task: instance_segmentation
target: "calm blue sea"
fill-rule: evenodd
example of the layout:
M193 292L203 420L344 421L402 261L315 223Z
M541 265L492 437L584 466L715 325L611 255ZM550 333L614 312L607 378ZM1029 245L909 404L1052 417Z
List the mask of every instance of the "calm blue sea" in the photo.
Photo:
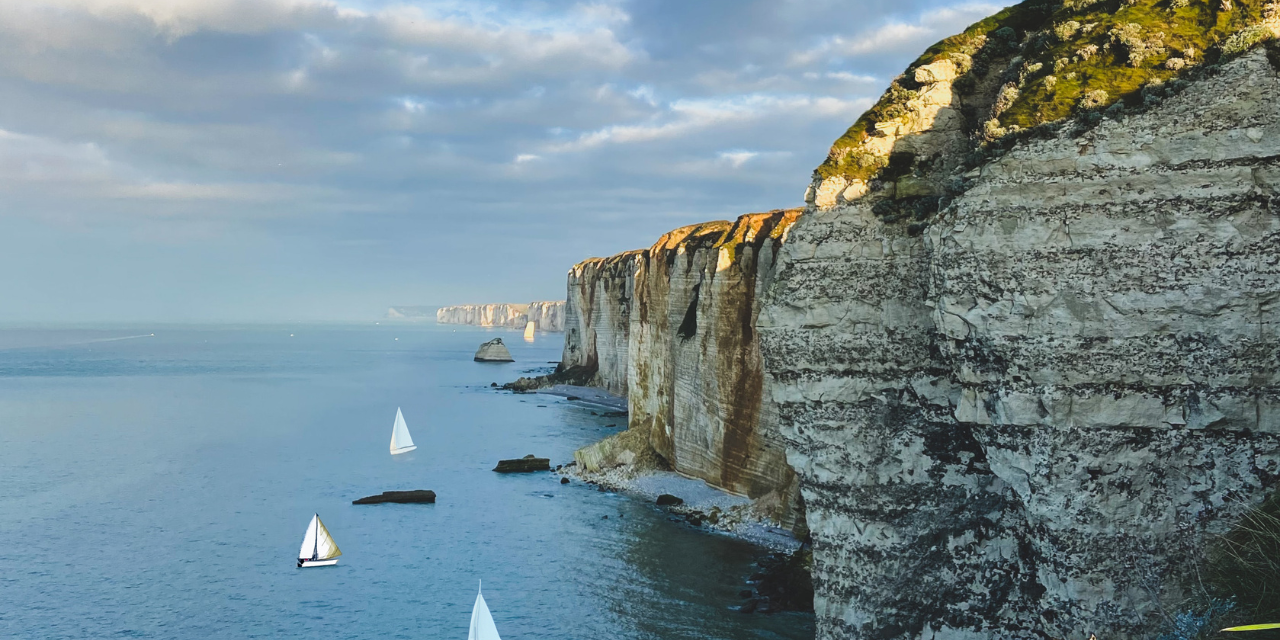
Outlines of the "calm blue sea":
M758 548L676 524L650 504L576 483L561 486L552 474L500 475L490 471L497 460L532 453L566 463L575 448L613 433L625 420L592 415L592 408L545 396L513 395L488 388L559 358L561 335L541 335L530 345L516 332L438 326L140 327L93 330L0 330L0 638L465 638L478 579L503 638L813 638L811 615L745 615L730 611ZM337 567L298 570L294 563L306 525L317 511L345 553ZM351 500L390 489L434 489L438 504L353 506ZM387 445L397 406L402 409L419 450L392 459ZM501 335L518 362L484 365L470 360L479 342Z

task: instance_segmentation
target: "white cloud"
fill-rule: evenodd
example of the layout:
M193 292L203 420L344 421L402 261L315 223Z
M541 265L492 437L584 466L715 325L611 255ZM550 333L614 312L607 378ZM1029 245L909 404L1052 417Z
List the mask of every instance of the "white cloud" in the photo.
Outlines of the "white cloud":
M759 152L740 150L722 151L717 155L722 159L727 161L735 168L740 167L748 161L760 155Z
M82 11L102 18L118 20L139 17L144 18L169 39L181 38L201 30L207 30L245 34L257 34L283 28L312 28L330 26L340 20L365 17L362 12L344 7L330 0L41 0L27 4L29 9L50 8L66 11Z
M955 34L968 25L999 10L1001 5L975 3L933 10L920 15L914 22L891 21L877 28L851 36L837 35L826 38L816 47L792 55L791 63L798 66L809 65L826 59L907 51L918 51L943 38Z
M657 101L655 96L654 89L651 85L642 85L626 93L631 96L651 106L657 106Z
M518 164L522 164L539 160L543 159L541 156L534 154L518 154L514 159L514 163Z
M834 97L801 95L777 96L755 94L751 95L712 99L689 99L675 101L651 122L640 124L613 125L581 134L576 140L551 146L550 150L556 152L582 151L608 144L630 144L667 140L723 125L742 123L760 119L772 114L787 113L799 117L827 116L852 113L851 118L871 104L870 98L848 100Z
M121 199L155 201L277 202L299 197L305 191L290 185L255 183L225 183L157 180L146 176L136 168L109 158L108 154L97 144L59 141L43 137L0 130L0 192L55 194L60 197Z

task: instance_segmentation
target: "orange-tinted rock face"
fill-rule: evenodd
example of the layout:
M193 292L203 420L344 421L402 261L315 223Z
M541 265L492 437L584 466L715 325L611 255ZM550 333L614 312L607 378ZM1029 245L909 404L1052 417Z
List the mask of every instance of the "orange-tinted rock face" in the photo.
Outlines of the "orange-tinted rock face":
M582 262L570 272L565 365L597 365L598 385L628 396L631 429L646 432L649 445L680 473L706 480L710 484L755 498L771 497L780 519L789 520L794 479L770 415L764 415L762 364L754 326L762 293L771 281L774 258L799 210L745 215L733 222L721 221L689 226L665 234L650 249Z
M564 367L585 367L595 372L591 384L621 396L627 396L628 339L630 328L631 300L634 294L634 280L635 262L644 251L631 251L606 258L593 258L575 265L568 274L567 299L565 314L565 345L561 361Z

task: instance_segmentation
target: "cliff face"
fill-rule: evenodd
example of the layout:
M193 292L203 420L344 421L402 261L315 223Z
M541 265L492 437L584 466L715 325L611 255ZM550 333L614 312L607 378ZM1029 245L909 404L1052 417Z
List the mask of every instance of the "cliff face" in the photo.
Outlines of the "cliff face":
M628 345L630 330L631 303L634 296L635 263L643 251L633 251L606 258L593 258L577 264L569 271L565 317L565 345L562 357L562 367L583 367L592 372L591 385L603 388L616 395L627 396Z
M714 222L686 227L666 234L651 248L583 262L570 271L565 366L598 366L597 384L629 398L629 431L624 438L587 449L579 458L590 467L606 466L645 455L635 447L652 450L676 470L722 488L756 498L764 498L780 519L790 522L795 478L785 459L776 425L764 412L762 363L754 327L761 295L772 280L774 258L799 210L746 215L733 222Z
M449 306L438 309L436 313L437 324L461 324L488 327L499 327L523 330L530 321L535 322L539 331L564 331L564 301L553 301L551 302L535 302L527 304L482 304Z
M763 374L755 323L761 294L772 282L774 258L799 210L742 216L733 223L716 222L686 227L666 234L638 261L629 368L630 428L646 431L654 450L681 472L754 499L779 490L776 498L784 507L789 501L793 476L772 421L762 420Z
M529 304L526 311L527 321L535 323L537 331L562 332L565 328L565 311L566 301L537 301Z
M983 119L965 119L965 110L992 108L999 82L966 98L952 84L964 69L909 73L920 88L899 119L851 153L841 149L839 170L817 172L806 211L779 252L777 274L759 319L767 393L774 400L788 455L800 478L813 544L819 638L1145 637L1194 593L1195 569L1208 541L1275 487L1280 473L1280 198L1280 76L1259 49L1199 77L1176 93L1149 90L1144 111L1047 129L1007 145L1008 152L965 172L966 137Z

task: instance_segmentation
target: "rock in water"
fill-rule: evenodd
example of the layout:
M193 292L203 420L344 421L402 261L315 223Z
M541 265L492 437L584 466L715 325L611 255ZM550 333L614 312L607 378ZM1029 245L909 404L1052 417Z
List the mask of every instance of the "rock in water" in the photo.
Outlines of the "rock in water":
M481 345L474 356L474 361L487 362L513 362L514 360L509 351L504 344L501 338L496 338Z
M379 495L369 496L356 500L351 504L406 503L434 503L436 498L435 492L431 490L411 490L409 491L386 491Z
M546 471L550 470L550 462L549 458L537 458L532 455L528 455L523 458L517 459L500 460L498 464L492 471L503 473L520 473L527 472Z
M683 499L670 494L662 494L657 497L656 504L660 506L669 506L680 505L684 503Z

